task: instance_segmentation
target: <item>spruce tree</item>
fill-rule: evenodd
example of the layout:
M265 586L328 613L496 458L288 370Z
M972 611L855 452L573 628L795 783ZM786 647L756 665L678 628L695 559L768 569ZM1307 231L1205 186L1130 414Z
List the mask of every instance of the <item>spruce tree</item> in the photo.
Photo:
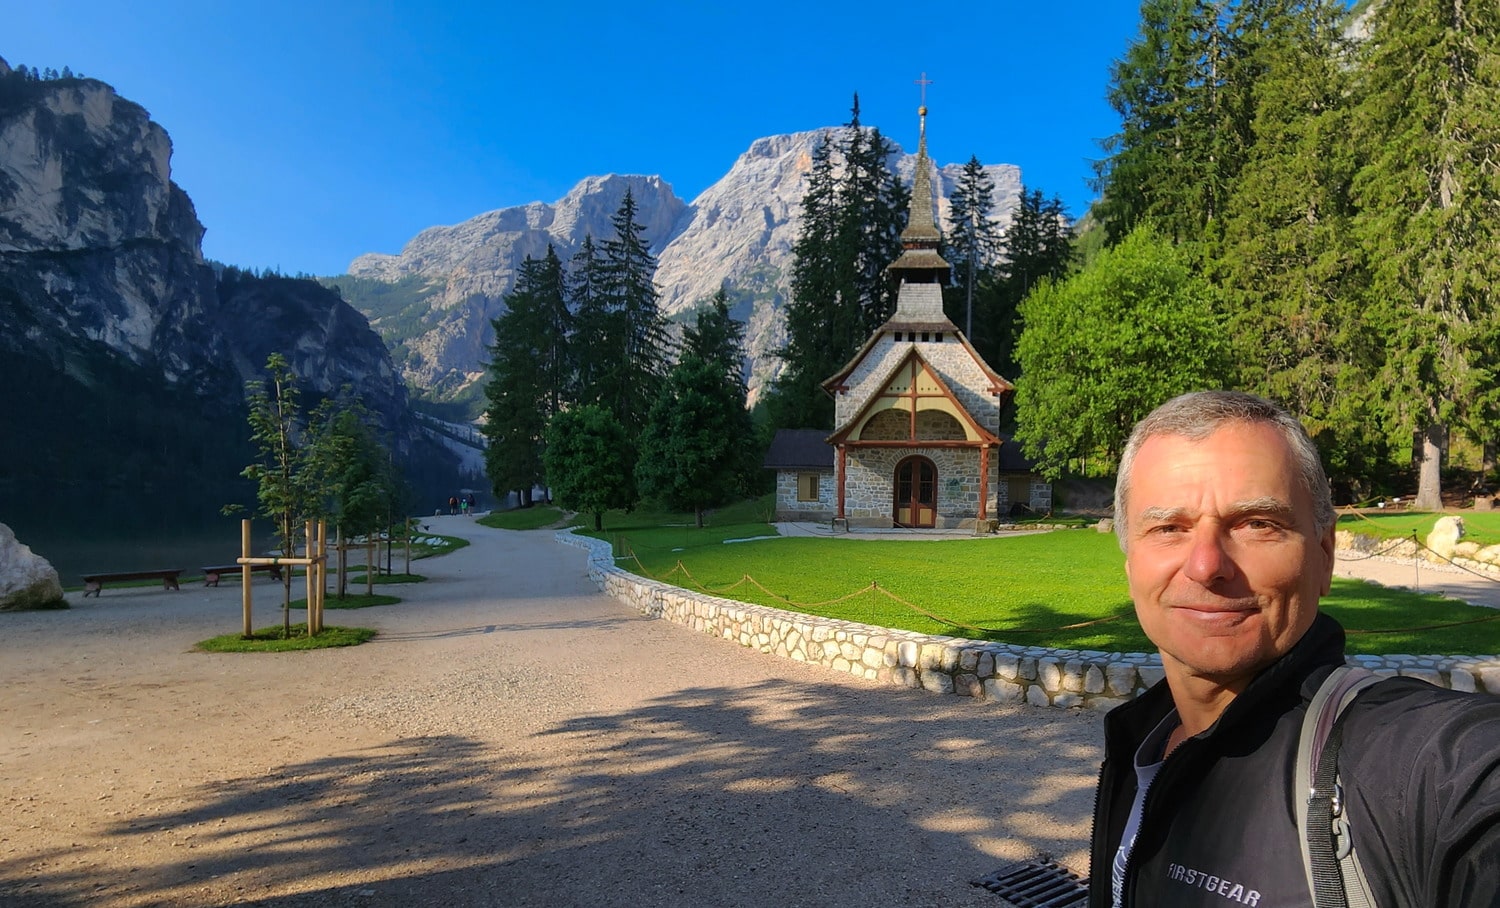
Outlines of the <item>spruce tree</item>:
M574 320L572 340L576 399L582 403L601 403L606 397L608 359L602 353L617 346L613 338L619 332L607 308L604 290L603 259L591 236L585 235L578 251L571 257L565 280L567 303Z
M1344 496L1365 498L1369 477L1381 471L1387 451L1378 398L1382 396L1376 377L1386 347L1366 314L1361 288L1368 282L1352 237L1349 189L1357 158L1346 137L1350 127L1350 46L1344 35L1346 10L1341 0L1310 0L1294 3L1243 3L1240 33L1244 68L1256 73L1252 129L1256 138L1225 207L1223 252L1206 267L1221 291L1238 369L1235 386L1278 400L1298 414L1318 444L1330 474Z
M773 424L784 427L826 427L831 425L833 410L831 401L819 386L822 380L837 370L839 308L842 300L838 290L838 226L832 136L825 134L813 151L806 192L801 201L801 228L793 249L789 297L785 309L787 343L777 353L785 364L768 403Z
M1370 305L1391 351L1380 382L1389 402L1387 427L1395 444L1418 435L1418 507L1441 508L1441 456L1450 427L1465 425L1492 441L1497 391L1497 310L1492 297L1500 281L1500 214L1495 207L1500 188L1500 24L1493 3L1468 4L1451 0L1387 0L1375 7L1371 33L1356 69L1354 147L1368 155L1353 181L1352 196L1359 209L1352 225L1371 263Z
M726 292L721 288L709 304L699 309L694 324L684 330L683 357L672 370L663 392L654 401L642 440L636 475L642 494L653 497L674 508L694 511L697 524L702 527L705 509L729 503L745 493L751 477L754 433L746 403L746 390L743 378L742 325L730 317Z
M859 102L856 94L849 121L836 137L826 137L816 150L802 207L802 228L795 246L790 298L787 307L787 343L778 353L786 364L769 404L773 421L780 427L831 427L833 404L821 388L821 382L842 367L874 330L894 313L896 287L884 269L901 254L900 233L905 224L909 194L889 165L895 147L874 128L865 128L859 120Z
M1023 185L1017 209L1003 242L1003 259L983 299L985 306L981 309L987 342L980 350L990 364L1005 377L1017 378L1021 369L1015 358L1015 348L1023 327L1018 315L1021 304L1040 282L1061 277L1067 273L1073 258L1071 231L1060 198L1045 199L1041 190L1029 190Z
M1235 65L1236 41L1230 0L1145 0L1141 8L1141 33L1112 68L1107 98L1122 118L1121 131L1103 143L1109 157L1099 163L1096 185L1102 196L1097 209L1111 242L1116 242L1143 220L1149 220L1173 242L1196 240L1215 229L1228 191L1249 141L1247 114L1241 102L1254 89Z
M569 336L573 322L566 303L562 265L550 244L543 259L526 258L520 267L515 288L505 299L507 311L493 322L495 337L486 389L486 469L496 496L503 499L510 490L518 490L523 508L530 505L532 486L546 482L542 462L543 435L547 421L568 399L573 370Z
M670 364L671 340L658 305L658 292L654 283L656 261L643 238L645 227L636 220L637 208L629 189L612 219L615 235L603 245L601 298L603 307L613 331L606 339L606 348L588 352L604 359L604 400L630 437L635 437L645 423L647 413Z
M971 342L980 347L980 336L987 334L982 316L975 320L976 300L979 310L984 309L982 288L991 280L1000 250L1001 239L999 226L992 217L994 183L977 156L970 156L949 199L949 213L943 256L953 266L953 283L944 293L946 315L956 324L960 325Z

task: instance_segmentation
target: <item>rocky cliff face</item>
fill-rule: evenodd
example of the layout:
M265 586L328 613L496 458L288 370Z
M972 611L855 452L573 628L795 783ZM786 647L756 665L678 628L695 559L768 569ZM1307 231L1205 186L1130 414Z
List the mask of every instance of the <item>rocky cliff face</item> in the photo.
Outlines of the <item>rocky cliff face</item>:
M170 179L171 140L140 106L118 96L108 84L91 79L31 80L0 62L0 376L0 385L25 389L3 402L8 408L29 397L40 405L66 406L71 412L46 416L83 429L62 438L43 430L39 414L18 409L2 420L8 440L37 469L71 458L84 438L111 430L160 437L157 459L215 460L216 454L186 454L177 446L222 436L243 445L245 379L258 377L269 351L282 350L314 389L328 394L352 383L402 445L418 435L388 351L360 314L312 281L246 279L220 293L215 271L201 256L202 226L187 195ZM107 459L88 470L108 470ZM179 437L196 426L193 440Z
M554 205L540 203L488 212L457 226L426 229L398 255L364 255L351 262L350 275L389 283L412 281L406 307L398 311L379 309L369 302L374 295L345 287L349 299L366 313L394 350L403 375L412 386L441 399L476 389L492 341L489 322L504 309L501 297L512 288L516 269L527 254L540 257L549 241L565 261L587 234L599 239L613 235L609 220L627 186L632 189L659 265L656 280L664 313L680 319L724 285L734 300L734 317L746 322L747 364L753 397L780 369L773 352L785 342L781 312L786 300L792 246L800 229L800 207L813 150L826 132L821 130L760 138L735 162L726 175L689 204L682 203L659 177L589 177ZM988 166L996 187L994 216L1006 224L1020 197L1020 173L1013 165ZM950 165L937 171L939 216L947 218L947 197L962 167ZM909 181L915 166L915 155L899 154L894 166Z

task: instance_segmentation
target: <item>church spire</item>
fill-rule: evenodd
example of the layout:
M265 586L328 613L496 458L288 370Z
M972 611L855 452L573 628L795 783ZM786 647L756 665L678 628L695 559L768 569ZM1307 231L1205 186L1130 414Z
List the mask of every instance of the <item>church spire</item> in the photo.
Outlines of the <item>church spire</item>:
M898 274L904 281L945 283L951 266L937 253L942 239L934 218L933 192L930 172L932 168L926 149L926 119L928 110L925 101L925 89L930 82L924 73L917 83L922 86L923 102L919 108L919 143L909 207L908 222L901 235L904 250L899 259L888 266L888 270Z

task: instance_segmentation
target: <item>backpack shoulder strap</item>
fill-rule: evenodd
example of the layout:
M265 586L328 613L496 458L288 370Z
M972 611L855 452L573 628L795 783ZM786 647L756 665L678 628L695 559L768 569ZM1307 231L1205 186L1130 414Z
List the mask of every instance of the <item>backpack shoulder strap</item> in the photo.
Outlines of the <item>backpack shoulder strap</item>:
M1375 908L1375 903L1353 845L1337 763L1342 735L1341 718L1346 708L1361 691L1382 679L1368 670L1345 665L1336 669L1323 683L1309 705L1302 724L1295 767L1293 800L1295 805L1305 873L1316 908Z

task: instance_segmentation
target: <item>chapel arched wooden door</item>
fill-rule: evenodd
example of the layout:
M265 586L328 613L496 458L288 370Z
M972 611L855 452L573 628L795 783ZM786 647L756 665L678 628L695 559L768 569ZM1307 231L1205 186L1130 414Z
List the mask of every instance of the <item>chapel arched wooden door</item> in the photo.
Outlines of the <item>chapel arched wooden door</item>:
M937 471L932 461L923 456L913 456L904 459L897 464L893 484L894 498L893 521L897 526L921 528L935 527L936 508Z

